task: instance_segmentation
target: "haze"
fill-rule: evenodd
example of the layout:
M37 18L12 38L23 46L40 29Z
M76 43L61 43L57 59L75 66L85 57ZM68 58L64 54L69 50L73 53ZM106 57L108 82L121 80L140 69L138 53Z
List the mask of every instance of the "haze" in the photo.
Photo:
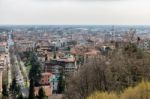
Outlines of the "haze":
M43 25L52 24L56 25L63 24L73 25L76 24L83 24L87 25L96 24L94 25L101 24L118 24L123 25L127 24L130 25L134 24L143 25L149 25L150 19L150 10L149 8L150 0L0 0L0 24L5 25L10 24L25 24L23 25L32 24L36 24L40 25L45 24Z

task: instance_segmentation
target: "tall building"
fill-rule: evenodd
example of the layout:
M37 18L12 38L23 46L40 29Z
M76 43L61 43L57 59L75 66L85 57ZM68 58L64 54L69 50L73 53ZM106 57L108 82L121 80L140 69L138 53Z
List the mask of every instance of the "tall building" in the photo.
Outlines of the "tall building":
M112 26L111 33L112 37L111 38L112 41L115 41L116 40L115 35L116 35L115 31L114 26Z

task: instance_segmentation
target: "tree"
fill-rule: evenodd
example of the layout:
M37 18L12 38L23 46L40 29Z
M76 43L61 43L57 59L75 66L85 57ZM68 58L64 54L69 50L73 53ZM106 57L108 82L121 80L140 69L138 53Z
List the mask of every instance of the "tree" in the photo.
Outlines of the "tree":
M3 91L2 92L3 96L8 96L7 85L5 84L3 84Z
M21 94L20 94L17 99L24 99L23 95Z
M20 87L16 82L16 78L14 77L12 81L12 84L10 86L10 91L12 92L14 99L19 93L20 95Z
M16 93L17 89L17 87L16 78L13 78L11 87L10 87L13 93Z
M33 79L34 83L34 84L38 85L38 83L41 77L41 69L42 69L40 64L37 59L36 54L35 56L33 52L30 59L31 67L29 74L29 79Z
M59 79L58 80L57 93L63 93L64 92L65 84L64 77L64 73L61 73Z
M41 99L45 99L46 96L44 91L42 87L39 89L38 96L38 98Z
M67 79L65 88L65 94L67 97L67 99L84 99L93 92L95 91L99 91L103 92L107 91L109 92L114 91L118 92L122 91L128 87L133 86L134 86L144 79L145 80L150 80L150 54L143 52L139 49L137 47L135 44L129 43L130 44L124 47L126 48L122 48L114 50L113 50L106 56L97 56L93 58L90 58L90 60L83 64L75 74L70 76L69 78L65 78ZM140 59L139 56L139 52L140 54Z
M29 94L29 99L35 99L34 88L34 83L33 79L30 79L30 83Z
M54 54L53 58L56 59L57 55L56 57L56 52L54 52Z

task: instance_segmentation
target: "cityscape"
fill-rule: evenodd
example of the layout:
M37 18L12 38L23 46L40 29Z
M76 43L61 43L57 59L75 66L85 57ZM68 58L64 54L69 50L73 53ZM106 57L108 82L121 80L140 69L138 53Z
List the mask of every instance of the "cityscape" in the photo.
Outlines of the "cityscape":
M150 10L149 8L150 0L0 0L0 99L150 99Z
M117 57L113 54L119 53L123 53L124 49L127 55L138 53L135 60L140 64L137 65L141 66L141 58L144 62L143 57L146 62L142 64L148 64L148 66L150 61L146 61L150 59L150 32L150 26L117 26L106 25L88 26L78 25L74 26L64 25L36 26L34 26L0 26L0 63L1 61L0 70L0 92L5 98L3 99L29 99L33 99L37 97L44 95L49 99L61 99L66 96L67 98L72 99L71 94L73 94L74 89L70 89L72 83L75 82L74 80L77 75L85 76L82 79L89 75L92 71L86 70L87 66L96 66L95 62L100 65L103 62L104 66L109 65L116 65L112 61L111 57ZM137 76L142 76L146 79L149 79L149 71L150 67L147 66L145 73L147 74L137 74L142 71L135 71ZM133 80L132 83L139 83L133 77L128 79ZM100 67L96 67L97 69L101 69L97 72L101 73L105 71L100 71L104 69ZM138 64L130 62L127 64L133 65ZM149 56L142 56L142 52L148 55ZM81 84L86 83L79 80ZM141 80L143 79L134 77L136 79ZM82 75L82 72L87 72L87 73ZM102 83L104 79L100 79L101 83ZM131 49L131 53L127 51ZM69 92L71 96L67 96ZM139 98L142 99L149 99L147 98ZM79 86L72 85L72 86L77 87ZM37 98L40 99L46 99L44 98ZM96 76L98 74L92 74ZM87 78L92 80L93 78ZM81 85L83 88L85 85ZM77 99L77 95L74 96ZM128 83L131 84L130 80ZM83 99L86 97L81 97ZM130 59L127 61L131 61ZM108 76L104 74L106 77ZM76 80L78 81L78 77ZM122 61L122 59L119 60Z

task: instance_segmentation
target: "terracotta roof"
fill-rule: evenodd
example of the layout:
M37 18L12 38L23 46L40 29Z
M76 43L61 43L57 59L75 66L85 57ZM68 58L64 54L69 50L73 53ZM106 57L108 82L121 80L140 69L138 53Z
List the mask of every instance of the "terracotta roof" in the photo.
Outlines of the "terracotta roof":
M49 76L53 75L53 74L49 72L45 72L41 74L42 76L49 75Z
M7 42L0 42L0 46L6 46L7 44Z
M76 54L83 55L83 53L78 49L73 48L73 50L72 48L70 52L72 53L70 54Z
M69 62L75 62L75 58L71 59L67 58L69 59L59 59L56 61L60 61Z
M91 51L84 54L89 55L98 55L96 54L100 51L94 50Z

